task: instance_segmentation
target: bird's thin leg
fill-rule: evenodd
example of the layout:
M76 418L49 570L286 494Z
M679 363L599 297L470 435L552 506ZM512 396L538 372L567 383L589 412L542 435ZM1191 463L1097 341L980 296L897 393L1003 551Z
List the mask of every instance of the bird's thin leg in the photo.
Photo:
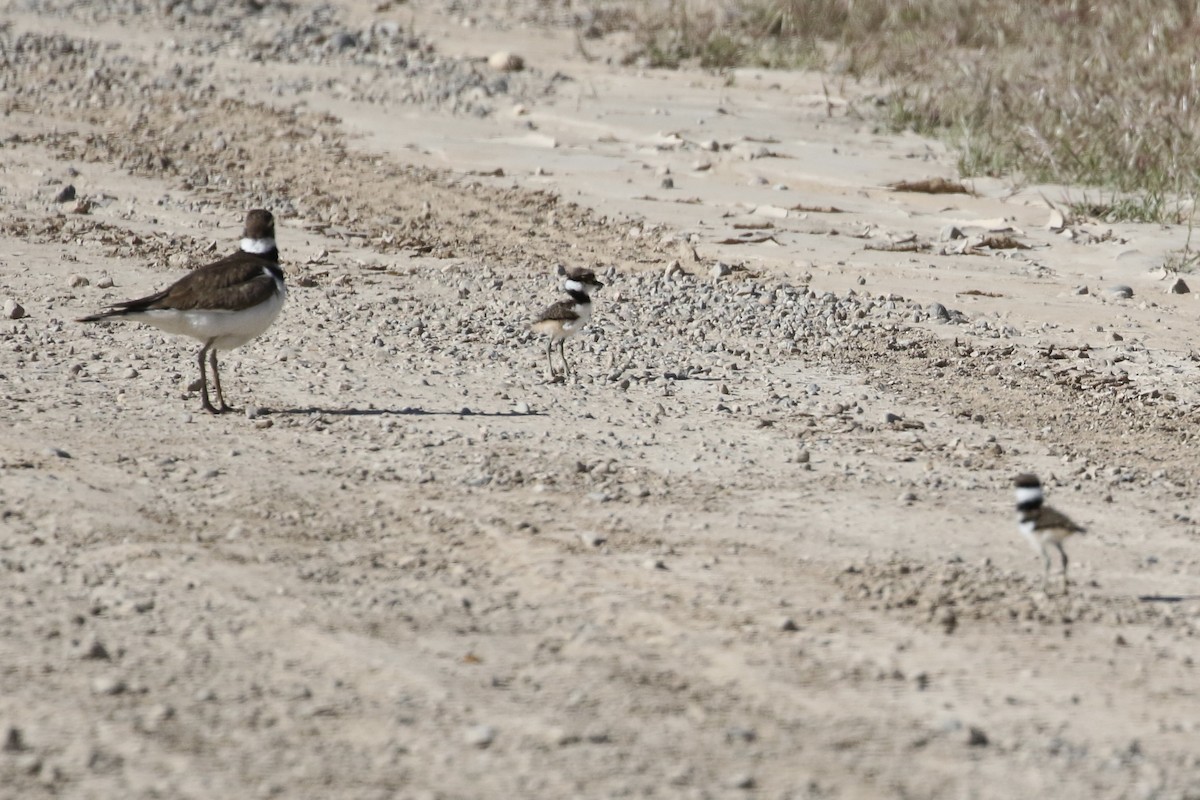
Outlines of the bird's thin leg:
M213 375L218 403L218 413L222 413L231 410L224 399L222 390L217 361L217 351L214 347L209 349L209 360Z
M554 340L550 338L547 343L547 355L549 372L548 373L548 379L553 381L556 376L552 357Z
M1048 594L1049 592L1048 588L1051 569L1051 559L1049 553L1044 545L1041 549L1044 564L1043 585L1043 591Z
M1068 575L1068 557L1061 543L1056 542L1055 545L1061 555L1062 567L1063 594L1067 594L1069 590Z
M215 340L208 340L200 350L198 360L200 369L202 400L202 408L207 411L215 414L220 412L211 404L207 386L206 363L206 357Z
M572 371L565 356L565 339L560 339L558 343L560 358L563 364L564 376Z

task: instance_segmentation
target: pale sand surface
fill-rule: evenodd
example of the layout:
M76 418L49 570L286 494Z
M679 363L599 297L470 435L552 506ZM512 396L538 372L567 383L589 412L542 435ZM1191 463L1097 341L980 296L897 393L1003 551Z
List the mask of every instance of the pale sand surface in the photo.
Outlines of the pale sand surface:
M1046 228L1064 189L977 179L973 195L894 193L893 181L956 177L953 154L938 142L884 132L869 100L880 88L813 74L641 70L619 64L621 37L578 42L570 28L523 23L522 4L473 3L469 28L445 5L338 3L304 34L310 50L273 47L275 34L318 8L302 0L288 13L270 6L222 32L218 16L51 2L9 3L4 41L28 43L0 87L0 297L18 300L28 315L0 325L0 732L20 731L0 755L0 797L667 798L1176 798L1200 796L1197 600L1196 294L1169 294L1160 264L1187 240L1186 228L1079 221L1064 232ZM72 321L111 302L147 293L235 246L246 208L273 208L291 293L281 318L261 339L221 358L227 399L260 413L209 417L192 392L197 346L136 325L84 326ZM1051 501L1090 529L1068 544L1075 587L1065 600L1040 591L1040 564L1014 526L1010 481L1026 469L1043 475ZM588 266L605 275L591 327L567 347L578 376L562 385L543 382L544 345L525 325L557 295L555 264ZM414 97L398 56L497 79L479 59L503 48L522 55L530 69L490 93ZM375 57L360 39L339 49L320 42L388 20L433 49ZM990 232L1004 232L1030 249L969 248ZM90 207L53 202L67 182ZM931 303L947 307L950 323L929 318ZM941 241L950 225L969 238Z

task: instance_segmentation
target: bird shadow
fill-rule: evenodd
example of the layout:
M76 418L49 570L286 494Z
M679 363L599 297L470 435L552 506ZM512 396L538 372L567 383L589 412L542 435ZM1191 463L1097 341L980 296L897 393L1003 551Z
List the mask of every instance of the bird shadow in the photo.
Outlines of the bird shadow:
M1152 603L1179 603L1189 601L1200 600L1200 595L1139 595L1137 599L1141 602Z
M508 410L504 411L482 411L465 408L457 410L431 410L420 407L409 406L400 408L331 408L310 406L280 409L260 409L261 415L306 416L316 414L332 416L362 417L377 416L405 416L508 417L529 417L546 416L546 412L533 410L527 411Z

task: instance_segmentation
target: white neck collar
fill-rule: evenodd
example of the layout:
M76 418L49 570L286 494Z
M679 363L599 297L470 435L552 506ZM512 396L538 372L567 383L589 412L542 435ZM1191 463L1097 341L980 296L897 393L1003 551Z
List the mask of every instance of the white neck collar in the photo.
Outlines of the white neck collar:
M249 253L263 255L277 248L274 238L269 237L260 239L242 238L240 242L240 247L242 251Z
M1018 504L1023 504L1033 502L1040 502L1043 498L1043 490L1039 487L1019 487L1015 489L1016 500Z

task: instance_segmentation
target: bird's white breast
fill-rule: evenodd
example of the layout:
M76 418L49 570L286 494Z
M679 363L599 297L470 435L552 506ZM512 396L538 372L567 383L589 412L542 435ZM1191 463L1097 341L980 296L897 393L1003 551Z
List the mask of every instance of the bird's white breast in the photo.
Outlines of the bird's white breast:
M171 334L184 335L206 342L213 339L215 349L228 351L241 346L265 332L278 316L286 300L286 286L280 278L274 276L264 267L264 272L274 279L276 291L265 301L249 308L238 310L216 309L155 309L128 316L133 319L145 322Z

